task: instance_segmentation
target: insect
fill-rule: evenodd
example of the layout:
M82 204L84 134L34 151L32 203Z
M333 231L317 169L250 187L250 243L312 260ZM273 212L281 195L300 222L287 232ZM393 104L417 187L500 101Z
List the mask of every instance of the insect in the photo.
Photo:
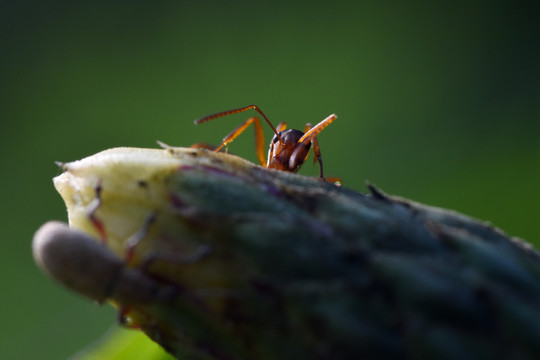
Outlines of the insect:
M253 109L257 111L265 120L269 125L274 133L269 149L267 159L264 156L264 136L261 124L259 118L255 117L251 117L246 120L226 136L225 136L220 144L215 148L199 143L192 146L195 147L203 147L212 149L217 152L229 144L245 130L249 125L253 123L255 128L256 152L260 165L268 168L291 172L297 172L307 158L311 147L313 147L314 157L314 162L319 162L320 174L321 179L326 180L323 174L323 164L319 144L316 136L338 117L334 114L330 115L313 127L309 122L306 125L303 132L295 129L288 129L285 122L280 123L275 128L257 105L250 105L240 108L221 112L203 117L195 120L195 124L200 124L217 118L242 112Z

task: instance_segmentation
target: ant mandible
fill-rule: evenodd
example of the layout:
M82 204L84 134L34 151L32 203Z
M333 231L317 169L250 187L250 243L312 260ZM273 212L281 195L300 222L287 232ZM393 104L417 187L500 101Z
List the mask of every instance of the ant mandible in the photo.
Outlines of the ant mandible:
M260 113L274 132L274 136L270 144L267 160L264 157L264 136L261 124L259 118L255 117L250 117L242 123L235 129L223 138L222 142L215 148L199 143L193 145L192 147L201 147L213 149L216 152L229 144L245 130L249 125L253 123L255 127L256 153L261 166L274 169L291 172L297 172L308 156L311 146L313 146L314 156L314 162L319 162L320 174L321 179L325 180L323 173L323 165L319 145L316 137L320 132L338 117L334 114L330 115L315 126L307 123L303 132L295 129L286 129L286 123L281 121L276 128L272 124L257 105L251 105L240 108L221 112L203 117L195 120L195 124L200 124L217 118L242 112L253 109Z

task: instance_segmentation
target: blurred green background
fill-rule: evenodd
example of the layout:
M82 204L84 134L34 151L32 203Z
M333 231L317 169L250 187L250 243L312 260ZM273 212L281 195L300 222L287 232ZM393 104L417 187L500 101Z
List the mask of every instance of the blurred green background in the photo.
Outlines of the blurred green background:
M8 232L4 238L0 273L2 278L0 359L61 359L71 356L115 323L115 311L107 305L100 308L60 288L37 270L30 255L32 234L47 219L67 220L64 206L50 179L60 173L53 161L71 161L117 146L156 147L156 139L181 147L197 142L216 143L250 113L221 119L196 127L191 120L211 113L257 103L274 123L286 120L291 127L302 128L306 122L316 123L333 112L340 117L319 136L327 176L340 176L346 186L364 192L367 179L387 192L433 205L449 208L489 221L511 235L520 237L540 246L540 28L540 14L534 2L487 1L421 2L381 1L242 2L226 1L110 1L105 2L5 1L0 2L0 117L1 188L3 205L0 227ZM229 147L231 152L255 161L253 134L250 130ZM317 168L308 163L301 173L317 175ZM267 141L271 131L265 126Z

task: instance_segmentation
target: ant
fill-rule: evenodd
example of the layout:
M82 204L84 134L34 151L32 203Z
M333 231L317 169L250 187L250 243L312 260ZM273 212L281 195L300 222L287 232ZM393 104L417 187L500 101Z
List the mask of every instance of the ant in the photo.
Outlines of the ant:
M253 123L255 127L255 131L256 153L261 166L268 168L291 172L297 172L308 156L310 148L313 146L314 156L314 162L319 162L320 174L320 178L324 181L322 160L318 141L316 136L326 127L338 117L333 113L313 127L309 122L305 125L304 132L294 129L286 129L287 126L285 122L279 123L277 127L273 126L266 116L257 105L250 105L240 108L221 112L203 117L195 120L195 124L200 124L217 118L242 112L253 109L262 115L273 131L274 135L270 145L267 159L264 158L264 136L261 124L259 118L255 117L250 117L242 123L235 129L223 138L222 142L216 148L200 143L195 144L191 147L201 147L218 151L229 144L245 130L249 125ZM332 181L338 181L340 180L332 177Z

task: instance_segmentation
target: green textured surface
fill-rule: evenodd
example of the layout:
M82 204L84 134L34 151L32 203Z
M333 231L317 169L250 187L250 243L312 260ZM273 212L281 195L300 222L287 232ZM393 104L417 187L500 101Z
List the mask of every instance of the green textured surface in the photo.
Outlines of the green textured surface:
M151 255L154 260L147 268L128 268L152 278L150 288L140 280L130 283L128 294L123 292L126 276L90 271L70 271L81 285L98 278L94 289L108 288L111 299L120 304L131 321L178 359L292 360L380 358L391 359L537 359L540 354L540 254L519 239L511 238L492 226L458 213L387 196L372 186L370 196L312 178L258 167L235 156L185 148L149 149L115 148L63 166L65 172L54 180L68 207L70 226L96 234L87 209L96 197L95 186L100 185L100 205L95 214L103 224L107 235L107 254L113 251L124 259L126 242L132 233L143 234L135 250L134 265ZM50 238L79 244L80 231L68 230L69 236L52 233ZM97 262L105 260L99 251L88 260L88 250L79 259ZM153 214L154 222L141 233L147 214ZM205 254L185 260L203 246ZM57 281L65 278L64 272L57 272ZM70 259L80 252L72 250Z

